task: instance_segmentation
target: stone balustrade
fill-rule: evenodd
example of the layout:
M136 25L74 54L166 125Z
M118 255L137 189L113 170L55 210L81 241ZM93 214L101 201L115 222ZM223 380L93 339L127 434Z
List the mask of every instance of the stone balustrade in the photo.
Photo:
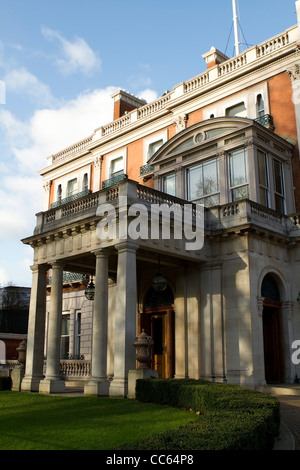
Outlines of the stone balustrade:
M221 82L230 74L241 71L274 52L282 51L283 55L288 48L296 48L298 37L298 27L294 26L286 31L256 46L251 47L238 56L223 62L191 79L174 87L172 91L167 92L162 96L153 102L145 105L128 113L120 118L96 130L94 134L83 140L54 155L50 156L53 164L59 162L72 155L77 155L83 151L88 152L90 147L99 139L105 139L124 129L157 113L168 111L171 102L188 94L196 94L200 91L204 90L212 84L215 85L217 80Z
M136 203L143 204L150 209L152 204L156 204L160 205L165 204L179 207L183 209L185 204L192 205L192 214L196 216L197 205L190 202L148 187L131 180L124 180L113 186L91 194L79 200L73 202L66 205L37 215L37 226L34 234L39 234L48 233L52 230L59 230L61 226L63 230L68 230L68 226L77 222L81 225L85 225L85 219L95 217L98 206L102 204L111 203L117 207L120 196L127 197L128 205ZM286 216L264 206L246 199L230 203L205 209L205 228L208 230L217 230L249 223L266 228L268 227L281 234L289 234L290 231L294 236L300 227L300 216L297 214ZM74 227L70 230L77 230Z

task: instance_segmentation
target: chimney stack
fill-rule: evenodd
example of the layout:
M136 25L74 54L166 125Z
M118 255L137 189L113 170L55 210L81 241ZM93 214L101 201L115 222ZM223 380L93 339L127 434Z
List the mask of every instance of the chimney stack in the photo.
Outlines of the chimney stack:
M226 55L221 52L214 47L212 47L209 52L206 53L201 56L205 59L207 65L207 69L209 69L229 59Z
M113 119L116 120L118 119L128 112L145 105L147 102L132 95L122 90L119 90L113 94L112 97L114 100L114 114Z

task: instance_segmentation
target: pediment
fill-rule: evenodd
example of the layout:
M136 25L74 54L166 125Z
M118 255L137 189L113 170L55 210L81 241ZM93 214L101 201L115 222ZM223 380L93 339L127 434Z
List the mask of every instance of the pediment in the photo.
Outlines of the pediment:
M151 158L148 163L154 165L163 161L194 149L197 150L199 147L212 145L219 138L230 134L253 124L252 120L245 118L234 118L216 118L204 121L203 121L185 129L177 134L164 144Z

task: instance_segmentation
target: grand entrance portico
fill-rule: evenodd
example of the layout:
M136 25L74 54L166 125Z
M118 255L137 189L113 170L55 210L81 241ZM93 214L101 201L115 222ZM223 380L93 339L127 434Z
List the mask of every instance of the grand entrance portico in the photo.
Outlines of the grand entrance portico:
M203 255L200 250L188 252L185 248L185 239L175 239L173 221L170 226L170 237L152 240L144 239L134 240L130 238L114 240L99 240L97 233L97 226L100 220L95 213L101 202L101 196L105 202L110 192L106 191L99 195L98 205L94 210L94 216L88 217L77 224L73 222L67 226L62 224L58 210L51 214L39 214L44 218L40 226L44 228L27 242L34 248L33 285L30 312L28 351L25 377L22 386L23 390L38 391L42 393L56 393L64 391L65 385L60 375L60 344L62 309L62 277L64 271L84 273L95 276L95 296L93 302L91 376L85 386L85 393L95 395L126 396L128 387L128 371L136 368L135 348L133 344L138 332L138 292L142 282L151 285L151 279L156 275L158 254L163 255L162 267L167 275L171 273L172 277L176 280L176 270L188 263L201 263ZM45 305L47 272L52 269L50 308L47 329L47 337L45 342ZM129 181L123 183L118 189L131 196L139 185ZM174 376L174 356L170 367L166 362L163 368L169 371L167 376ZM175 332L168 329L169 341L174 342ZM113 316L113 329L108 327L108 318ZM113 363L113 373L108 374L108 362ZM109 281L112 277L116 280L114 286L109 289ZM44 344L46 344L46 363L44 371ZM144 194L148 198L151 190L144 190ZM151 332L158 331L157 327L151 326ZM182 202L178 199L173 198L177 205ZM139 196L138 202L141 202L140 188L138 188ZM145 207L151 206L145 198ZM108 381L108 375L112 375L112 380ZM155 321L153 316L153 325L158 325ZM152 195L159 192L152 190ZM36 232L40 231L38 224ZM167 330L165 325L164 336Z

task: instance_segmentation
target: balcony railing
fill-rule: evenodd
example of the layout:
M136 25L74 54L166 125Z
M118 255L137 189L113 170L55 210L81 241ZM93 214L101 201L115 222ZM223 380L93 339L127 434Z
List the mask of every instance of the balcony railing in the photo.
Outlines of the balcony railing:
M274 127L273 118L271 115L267 114L264 115L259 117L254 120L256 122L257 122L263 126L268 128L272 128Z
M63 272L63 283L82 283L86 278L84 274L72 272ZM52 281L52 276L49 276L47 279L47 284L50 285L51 285Z
M77 200L81 198L86 196L91 193L91 192L92 191L87 189L83 191L69 196L65 198L59 200L51 204L50 208L53 209Z
M145 165L140 167L140 176L145 176L150 174L154 172L154 166L147 164Z
M122 173L105 180L102 184L102 189L107 189L107 188L115 185L127 179L127 175L123 173Z

